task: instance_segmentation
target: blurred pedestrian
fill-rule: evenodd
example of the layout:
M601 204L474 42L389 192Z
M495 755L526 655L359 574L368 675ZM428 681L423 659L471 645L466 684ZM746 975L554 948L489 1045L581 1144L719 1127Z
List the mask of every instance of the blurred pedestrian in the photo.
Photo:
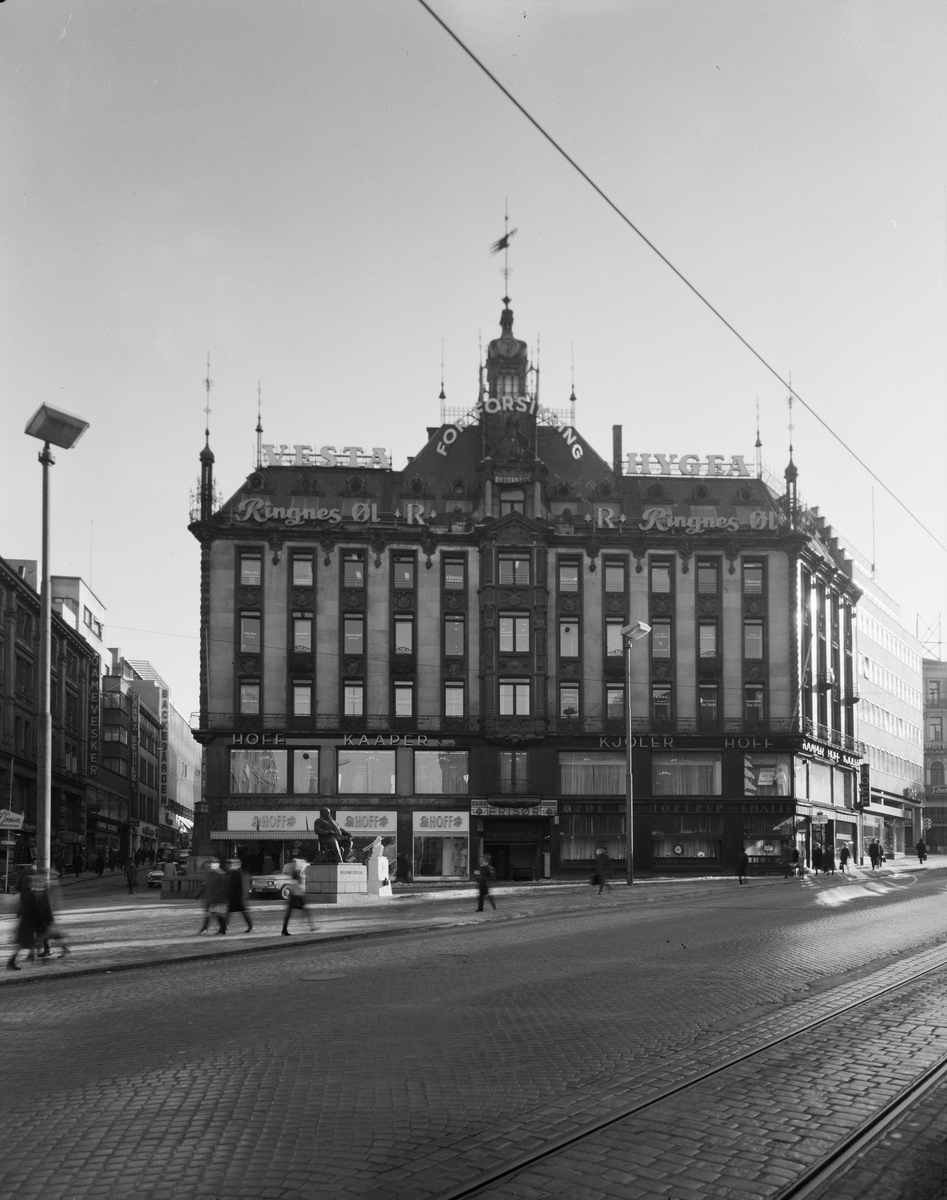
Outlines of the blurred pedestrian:
M817 844L813 846L812 853L812 864L814 872L817 875L822 868L823 864L823 848Z
M103 854L100 850L96 857L94 863L94 872L101 880L105 867L105 859Z
M850 852L847 845L843 844L840 848L839 853L839 865L842 872L847 874L847 867L850 856Z
M874 839L869 843L868 850L871 865L871 869L874 870L878 868L880 855L880 847L877 841Z
M17 912L18 921L15 936L13 953L5 966L10 970L21 970L16 961L20 950L26 950L26 961L31 962L35 957L36 942L43 929L43 918L39 902L39 889L34 884L36 880L35 867L22 872L19 887L19 898Z
M823 850L822 863L823 872L827 874L835 874L835 865L834 850L830 845Z
M926 860L927 854L926 845L922 837L917 843L915 848L919 862L919 865L923 866Z
M117 857L114 848L110 848L108 856L108 867L110 872L114 872L117 860Z
M228 894L227 878L217 859L211 859L207 865L204 883L199 895L203 900L205 915L201 928L197 932L199 936L206 933L213 918L218 922L217 934L226 934L227 930L226 918Z
M236 913L241 913L245 921L247 933L253 930L253 926L245 907L244 899L246 890L244 876L240 860L235 858L229 861L227 875L227 916L224 927L226 931L230 915Z
M129 859L124 870L124 874L127 884L128 894L133 894L134 889L137 885L138 879L138 868L134 861Z
M288 894L282 929L282 936L290 936L288 927L291 915L295 911L300 911L309 921L310 931L315 931L315 926L308 916L305 900L305 882L297 862L290 859L281 870L287 878L286 887Z
M399 853L396 858L396 871L394 881L401 883L408 887L412 882L412 870L410 861L404 853Z
M607 849L603 846L599 846L595 852L595 880L598 884L598 894L601 895L605 889L611 891L610 876L611 872Z
M70 951L62 931L56 921L56 914L59 909L59 894L58 875L54 869L46 873L38 872L35 879L38 896L37 901L40 915L41 929L37 936L37 942L42 941L42 950L36 957L42 961L51 957L50 941L58 942L60 946L60 958L66 956Z
M481 913L484 909L484 901L488 900L495 911L496 905L490 890L490 884L496 880L496 872L492 865L490 855L485 855L481 862L477 875L478 883L478 904L477 911Z
M745 847L739 857L737 867L738 880L740 885L744 885L746 882L750 863L748 854Z
M83 860L82 853L78 850L73 854L72 867L77 879L81 876L83 869Z

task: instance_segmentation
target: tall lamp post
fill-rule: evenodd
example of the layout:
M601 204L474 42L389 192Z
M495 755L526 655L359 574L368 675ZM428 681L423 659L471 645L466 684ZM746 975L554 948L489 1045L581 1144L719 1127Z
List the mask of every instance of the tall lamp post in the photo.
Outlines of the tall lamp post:
M622 627L621 632L624 645L625 669L626 756L626 879L629 886L634 883L633 850L633 792L632 769L632 724L631 711L632 651L633 643L647 636L651 631L651 627L643 622L639 621Z
M79 417L43 404L28 422L25 432L45 443L38 457L43 469L42 502L40 669L41 684L40 735L40 772L38 780L37 813L37 871L48 871L50 866L51 820L52 728L50 705L50 672L51 604L49 576L49 468L55 461L50 450L50 444L66 449L72 448L89 425Z

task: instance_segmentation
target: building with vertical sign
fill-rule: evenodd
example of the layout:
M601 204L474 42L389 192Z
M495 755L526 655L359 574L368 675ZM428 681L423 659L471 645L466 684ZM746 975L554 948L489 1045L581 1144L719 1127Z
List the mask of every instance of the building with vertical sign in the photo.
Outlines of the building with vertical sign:
M505 300L498 335L488 346L476 405L465 412L442 403L440 420L402 470L381 446L318 446L318 430L293 431L310 442L258 446L258 465L225 504L216 505L209 437L201 455L201 485L190 528L201 545L201 705L197 735L206 754L205 800L194 828L198 853L239 851L250 865L291 853L315 854L312 824L324 806L359 839L381 837L388 856L406 855L419 879L465 879L488 852L502 879L587 876L599 845L619 864L627 848L625 770L630 737L634 796L634 861L640 873L731 871L745 848L758 870L779 870L790 849L858 842L857 775L863 749L855 735L855 608L860 592L847 557L824 518L798 500L794 463L773 487L738 454L624 450L621 426L615 426L611 458L603 458L576 429L574 394L558 409L540 404L538 378ZM622 629L641 620L650 636L633 645L628 691Z
M947 849L947 664L938 659L924 658L923 663L924 724L924 805L926 837L932 852L944 853Z

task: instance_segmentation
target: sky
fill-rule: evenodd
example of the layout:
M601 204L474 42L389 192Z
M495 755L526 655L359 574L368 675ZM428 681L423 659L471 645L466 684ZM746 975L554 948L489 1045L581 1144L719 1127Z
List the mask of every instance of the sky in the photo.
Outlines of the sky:
M259 387L265 442L385 446L400 469L440 421L441 368L449 405L475 404L480 346L496 336L505 281L489 245L514 226L509 265L516 334L540 352L542 404L563 407L575 380L577 428L609 460L613 424L622 424L625 452L754 454L758 405L763 463L781 476L789 454L787 390L533 127L416 0L9 0L0 6L0 555L39 559L41 472L25 422L44 401L83 416L91 428L52 468L52 572L83 576L106 606L106 644L155 665L185 716L198 707L199 547L186 528L204 440L207 363L210 354L210 426L218 487L227 499L252 469ZM880 483L797 401L792 432L800 495L870 559L910 632L947 619L947 75L947 6L941 3L566 0L430 0L431 6L606 194L875 474Z

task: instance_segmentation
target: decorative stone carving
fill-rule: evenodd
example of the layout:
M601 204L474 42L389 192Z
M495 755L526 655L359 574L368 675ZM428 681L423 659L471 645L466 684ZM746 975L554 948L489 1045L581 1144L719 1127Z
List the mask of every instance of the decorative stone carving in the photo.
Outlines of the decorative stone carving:
M683 575L689 573L690 561L693 555L693 545L687 542L682 542L677 548L677 553L681 561Z
M344 589L342 593L342 608L345 610L361 610L365 608L365 595L363 589Z
M756 596L746 596L744 599L744 609L746 614L753 616L763 615L764 611L764 605L762 597Z
M651 598L651 612L653 616L663 616L670 615L672 611L672 597L665 595L653 595Z
M464 606L463 597L456 593L450 593L445 598L445 608L452 611L462 610Z
M393 602L393 607L397 609L406 610L413 610L415 605L415 595L413 591L403 590L394 591Z
M240 655L238 661L238 669L240 674L246 676L259 676L261 667L260 656L256 655Z
M531 663L530 658L526 656L520 657L503 657L498 660L497 669L499 673L511 675L525 675L531 673Z
M261 604L261 588L253 586L242 586L237 589L237 607L241 609L252 608L259 608Z
M454 678L464 676L466 664L463 659L452 659L446 660L445 674L450 677Z
M652 678L661 681L666 681L672 679L672 671L670 662L659 661L652 664Z
M382 565L382 558L386 545L386 540L384 535L379 532L375 532L370 541L370 548L374 558L374 567L379 569Z
M710 615L716 615L718 612L719 605L717 596L703 596L698 598L698 610L701 614Z
M635 570L637 574L641 574L643 570L643 562L646 557L647 551L647 543L643 542L634 542L630 548L636 563Z
M568 679L574 679L579 677L580 671L578 663L569 661L560 663L560 677Z
M324 553L323 563L327 567L331 564L331 555L335 542L331 534L326 533L320 539L319 544Z
M349 657L344 660L344 672L347 677L360 677L364 675L365 671L365 665L363 657Z
M578 596L571 594L562 594L559 599L559 607L561 612L569 614L578 612L579 606Z
M291 590L291 606L296 609L304 608L310 610L313 606L313 592L312 588L304 587L293 587Z
M760 661L749 661L745 663L745 677L747 681L756 682L765 680L765 664Z
M625 607L625 600L623 595L619 594L606 594L605 599L605 607L606 613L613 615L624 615Z
M728 570L728 574L732 575L735 574L735 565L739 558L741 549L739 544L731 542L724 547L724 552L729 564Z

